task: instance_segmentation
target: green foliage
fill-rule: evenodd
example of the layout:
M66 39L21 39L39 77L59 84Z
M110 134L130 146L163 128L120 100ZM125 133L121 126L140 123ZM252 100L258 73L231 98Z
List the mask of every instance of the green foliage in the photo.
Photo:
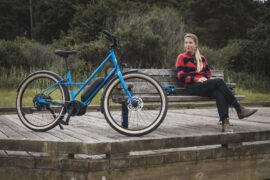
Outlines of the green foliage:
M47 0L45 1L33 1L33 6L34 6L33 10L34 22L34 31L33 29L34 34L33 37L41 42L48 43L52 42L52 40L60 38L59 37L61 32L67 32L70 27L70 22L72 21L73 15L75 13L74 4L75 0Z
M192 32L198 35L200 40L200 51L208 58L211 68L222 69L253 75L260 79L270 77L270 54L269 50L270 44L269 34L270 30L270 11L269 0L264 3L251 0L244 1L240 0L211 0L207 1L191 0L172 0L166 1L156 0L102 0L96 1L74 0L61 0L33 1L34 39L33 41L20 37L29 37L30 31L29 0L1 0L0 7L0 68L1 82L9 87L16 86L11 82L4 83L6 78L16 83L21 76L38 69L51 69L62 75L64 74L63 61L52 53L56 48L67 49L76 49L80 51L78 56L70 58L71 68L77 79L85 78L97 65L104 58L108 51L104 36L100 33L101 29L107 29L117 35L123 48L117 53L117 57L132 67L141 68L173 68L178 53L183 52L183 37L186 32ZM262 91L268 86L253 85ZM259 73L262 78L255 76ZM47 46L40 43L48 43Z
M269 34L270 32L270 23L268 24L260 24L255 28L250 30L248 34L250 35L250 39L248 40L240 40L233 43L236 43L239 49L239 52L235 54L235 58L227 60L228 67L236 71L251 73L259 72L262 76L266 76L270 77L270 70L269 72L270 66L270 50L269 52L270 42Z
M150 7L148 6L144 7L142 3L126 1L121 4L117 3L119 1L108 1L104 0L84 6L79 6L78 14L75 15L74 20L74 28L70 31L68 35L63 37L60 41L64 44L70 46L77 47L85 43L87 44L87 48L83 48L82 59L86 59L87 62L91 61L94 62L103 58L107 51L105 47L100 44L103 43L102 38L99 33L102 28L107 29L119 37L122 48L122 53L120 53L120 59L126 62L133 67L146 67L150 68L157 67L169 67L174 66L176 57L183 43L182 39L184 35L184 25L182 22L181 15L175 9L167 7L162 9L156 6ZM126 9L131 9L127 13ZM83 52L87 52L87 55Z
M245 72L236 72L228 70L226 70L225 73L225 78L226 82L232 82L237 83L237 87L239 87L243 89L247 89L253 92L266 93L270 93L270 83L269 85L270 78L265 76L263 76L259 73L253 73L249 74Z
M261 93L259 92L255 92L251 90L247 89L241 88L238 87L236 90L236 94L246 95L245 96L245 97L244 101L249 102L270 102L270 92Z
M22 52L20 48L13 42L4 40L1 40L0 43L0 65L1 67L12 68L10 67L14 65L17 66L23 66L24 64L22 60Z
M84 5L86 4L79 4L76 8L76 12L73 19L72 24L72 28L70 34L72 34L75 42L79 43L83 41L83 42L87 42L92 41L98 38L99 33L104 27L106 18L112 18L116 16L117 14L121 14L121 6L124 8L125 3L119 3L119 1L115 0L101 0L99 1L94 1L91 3ZM133 3L128 3L132 6Z
M114 29L121 39L124 51L123 58L130 63L132 63L131 66L136 67L145 67L149 68L160 67L169 67L174 66L175 60L178 53L183 43L182 39L184 35L184 25L179 17L179 13L177 13L174 9L168 8L159 9L161 8L156 7L150 11L144 14L135 13L125 17L118 17L116 20Z
M0 108L6 107L10 108L11 107L16 107L15 102L16 104L16 99L17 91L14 89L10 90L12 89L4 89L0 88L0 97L1 99L0 104Z
M236 57L238 56L240 52L240 48L237 42L232 42L223 48L219 49L216 49L210 48L207 46L201 46L200 49L201 52L206 58L207 59L211 69L230 69L231 67L231 62L232 62L236 61Z
M29 40L25 38L18 38L14 41L12 41L0 40L0 64L7 68L16 67L23 67L24 69L28 69L31 67L38 67L38 68L51 66L53 61L55 61L56 57L53 53L53 49L50 47L46 45L42 45L38 42Z
M29 0L11 0L13 1L7 0L1 0L0 5L0 39L5 39L9 40L14 39L18 36L29 36L30 28L28 1Z
M38 1L32 0L32 13L34 25L33 30L33 38L40 41L40 42L49 43L53 40L59 38L60 32L66 32L70 27L69 25L72 20L73 15L75 11L75 0L54 0ZM0 38L3 39L12 40L19 36L23 36L30 37L30 0L1 0L0 7Z
M248 0L244 1L240 0L210 0L206 1L196 0L190 0L184 5L185 18L186 16L185 23L189 25L188 31L194 32L194 33L199 35L201 41L211 47L218 48L225 46L230 39L247 38L246 30L255 26L256 21L254 16L255 12L254 11L257 7L253 0Z

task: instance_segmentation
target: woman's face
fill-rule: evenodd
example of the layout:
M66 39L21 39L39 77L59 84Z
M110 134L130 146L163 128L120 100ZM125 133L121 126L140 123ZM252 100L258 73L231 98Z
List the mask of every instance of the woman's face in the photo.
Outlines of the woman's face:
M194 40L195 39L189 38L191 37L187 37L184 39L184 43L185 49L187 52L194 53L197 46L197 45Z

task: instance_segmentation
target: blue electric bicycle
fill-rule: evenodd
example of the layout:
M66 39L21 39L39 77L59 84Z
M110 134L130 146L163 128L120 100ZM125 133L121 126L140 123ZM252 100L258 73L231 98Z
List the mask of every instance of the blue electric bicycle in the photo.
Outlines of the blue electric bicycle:
M63 125L68 125L71 116L77 116L85 114L88 106L97 94L102 94L101 99L101 110L110 126L120 133L130 136L140 136L151 132L157 128L162 122L166 116L168 103L167 98L161 85L154 79L147 75L137 71L123 72L119 65L113 50L119 48L117 38L107 31L103 31L107 39L111 41L109 54L93 73L89 76L85 82L73 82L67 59L69 55L76 54L76 51L55 50L55 54L61 56L65 61L67 73L64 79L54 72L44 70L35 72L26 77L20 84L17 91L16 106L18 115L23 124L27 127L35 131L46 131L51 129L58 125L63 129ZM110 61L113 63L113 68L107 73L105 77L96 77L97 74L104 69L104 65ZM145 97L150 94L154 99L153 103L153 98Z

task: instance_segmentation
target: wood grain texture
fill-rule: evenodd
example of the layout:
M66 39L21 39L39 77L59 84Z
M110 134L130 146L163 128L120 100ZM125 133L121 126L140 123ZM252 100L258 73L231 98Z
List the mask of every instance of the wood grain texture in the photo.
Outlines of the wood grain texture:
M230 111L231 122L233 125L234 133L228 134L221 133L221 126L217 124L218 120L218 116L216 108L208 108L204 109L191 109L169 110L167 115L164 121L158 129L147 135L140 137L128 137L120 134L113 130L107 123L102 113L98 112L89 112L84 116L76 117L72 117L69 126L64 126L64 131L57 127L47 132L35 132L24 127L16 115L0 115L0 150L22 151L45 152L71 153L92 155L97 154L107 154L128 153L134 151L138 151L164 149L185 147L209 145L220 144L226 144L244 142L270 140L270 108L259 108L258 112L252 116L243 120L238 120L235 111Z

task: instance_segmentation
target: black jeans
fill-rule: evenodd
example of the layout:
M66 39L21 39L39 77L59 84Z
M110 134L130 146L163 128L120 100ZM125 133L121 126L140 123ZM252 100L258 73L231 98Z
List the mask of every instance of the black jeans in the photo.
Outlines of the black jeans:
M222 79L210 79L202 83L195 83L188 85L187 89L190 94L204 96L210 97L214 97L216 99L216 103L220 119L227 118L229 117L228 113L229 105L230 105L234 106L237 102L238 103L235 97Z

